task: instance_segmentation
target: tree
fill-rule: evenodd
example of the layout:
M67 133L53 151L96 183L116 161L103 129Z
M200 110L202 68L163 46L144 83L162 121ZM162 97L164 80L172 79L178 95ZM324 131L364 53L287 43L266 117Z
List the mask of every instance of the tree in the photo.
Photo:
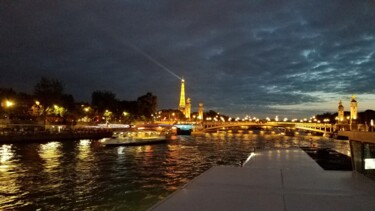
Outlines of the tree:
M97 108L98 112L101 113L108 109L112 111L117 110L116 108L118 104L118 99L117 101L116 96L113 92L107 91L102 91L96 90L98 91L94 91L91 96L92 101L92 105Z
M45 122L48 117L54 119L58 118L60 120L52 120L55 121L61 121L66 122L66 115L73 111L75 106L74 103L74 99L72 95L66 94L64 92L64 87L61 81L54 79L49 79L42 77L40 81L35 85L34 90L34 95L36 99L40 105L43 109L43 118Z
M62 104L62 100L63 92L64 88L62 83L60 81L53 79L49 79L42 77L40 81L35 85L34 90L34 94L38 101L46 108L50 107L56 104Z
M147 94L142 96L137 99L138 110L138 114L141 116L147 117L146 118L146 119L150 119L152 114L153 114L156 112L157 102L157 97L153 95L151 94L153 93L148 92Z

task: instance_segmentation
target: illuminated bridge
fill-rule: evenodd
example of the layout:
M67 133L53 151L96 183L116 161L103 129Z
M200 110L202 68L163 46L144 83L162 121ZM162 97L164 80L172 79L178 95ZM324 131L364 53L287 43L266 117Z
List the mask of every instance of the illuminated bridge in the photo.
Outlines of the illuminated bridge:
M326 123L311 123L289 122L267 122L263 123L253 122L204 122L203 121L201 130L205 132L209 132L221 130L239 129L248 128L246 129L257 128L268 128L281 127L286 129L287 130L292 130L296 129L316 132L323 133L332 133L334 130L334 125Z

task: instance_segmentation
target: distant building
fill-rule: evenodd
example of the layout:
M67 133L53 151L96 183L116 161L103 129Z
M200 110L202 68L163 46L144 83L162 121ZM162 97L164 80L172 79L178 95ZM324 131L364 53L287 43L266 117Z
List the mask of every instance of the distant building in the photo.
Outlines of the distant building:
M354 94L351 99L350 106L350 124L355 124L357 123L358 111L358 103L355 99L355 98Z
M203 111L204 113L203 103L199 103L198 114L198 118L201 122L203 119Z
M345 119L344 114L344 106L342 105L342 101L340 100L338 108L338 123L343 123Z
M188 97L186 102L185 109L185 115L186 119L190 119L191 115L191 99L189 98Z

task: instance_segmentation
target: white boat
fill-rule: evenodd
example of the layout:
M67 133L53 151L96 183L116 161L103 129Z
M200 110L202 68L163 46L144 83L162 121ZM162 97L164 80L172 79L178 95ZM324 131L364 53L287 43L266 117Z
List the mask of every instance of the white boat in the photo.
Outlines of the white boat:
M161 132L157 131L141 130L139 131L128 131L118 132L114 133L112 137L108 139L105 139L102 143L106 146L119 146L121 145L126 146L147 145L152 144L163 143L167 141L166 135Z

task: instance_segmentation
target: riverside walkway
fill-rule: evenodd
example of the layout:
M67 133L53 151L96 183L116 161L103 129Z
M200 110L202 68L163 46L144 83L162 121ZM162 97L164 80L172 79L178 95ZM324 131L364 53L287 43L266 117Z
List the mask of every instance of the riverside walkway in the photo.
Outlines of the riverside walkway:
M285 210L375 210L375 182L360 174L353 171L327 171L323 169L300 148L289 148L287 149L273 149L256 152L242 167L215 166L196 178L185 186L154 206L150 210Z

